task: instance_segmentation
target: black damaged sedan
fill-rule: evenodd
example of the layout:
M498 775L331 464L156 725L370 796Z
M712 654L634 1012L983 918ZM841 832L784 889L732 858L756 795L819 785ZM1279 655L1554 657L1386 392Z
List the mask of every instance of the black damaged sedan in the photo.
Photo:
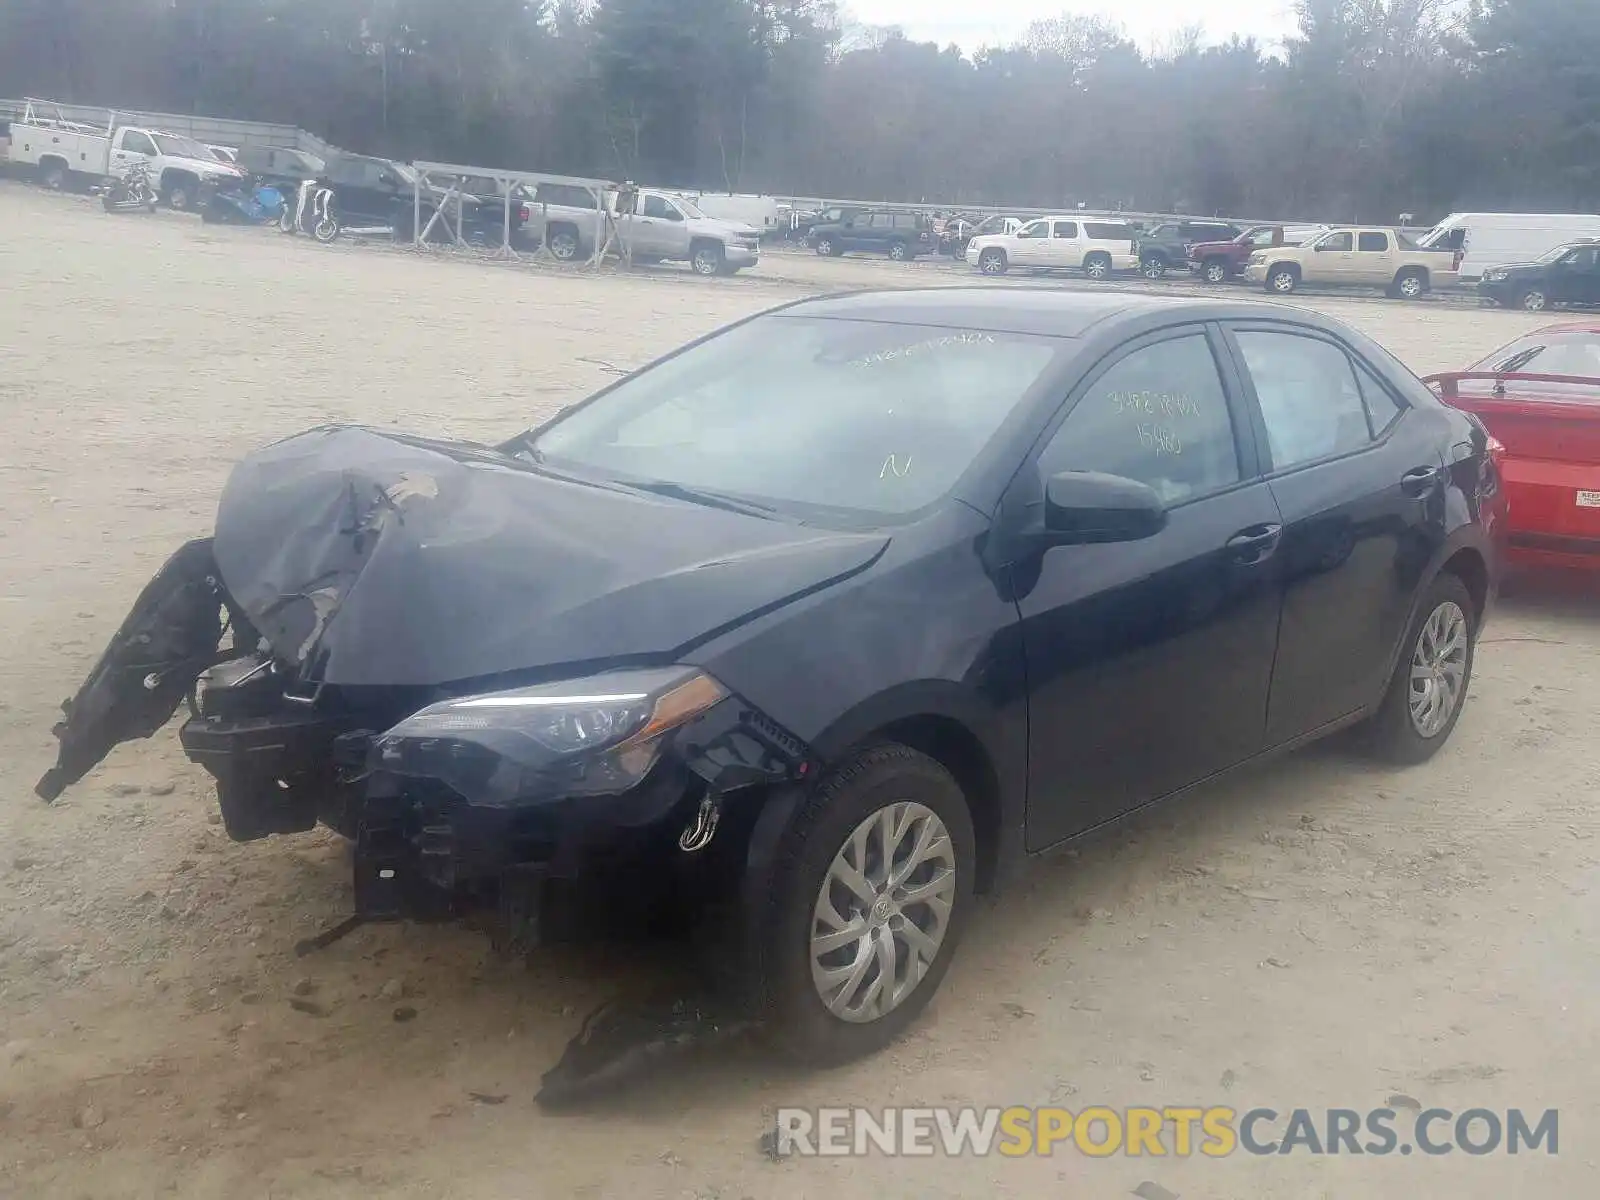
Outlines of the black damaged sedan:
M496 448L345 427L317 429L262 450L237 466L221 498L213 536L182 547L149 585L58 726L59 762L38 785L52 799L126 739L152 735L187 701L180 738L189 757L214 775L225 827L239 841L330 825L353 841L357 917L476 920L506 947L529 947L573 912L618 899L692 909L721 931L722 962L782 1046L809 1061L834 1061L881 1047L915 1017L941 983L974 900L1034 855L1260 756L1354 725L1389 759L1418 763L1447 741L1465 704L1476 639L1494 598L1504 503L1486 435L1362 334L1308 311L1258 304L1023 290L939 289L807 299L700 339Z

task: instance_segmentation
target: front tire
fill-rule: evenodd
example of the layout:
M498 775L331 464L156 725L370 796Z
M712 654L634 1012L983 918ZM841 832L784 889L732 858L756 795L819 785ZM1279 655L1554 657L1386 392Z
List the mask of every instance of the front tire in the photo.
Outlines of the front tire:
M806 1064L837 1064L878 1051L899 1036L926 1006L947 972L971 905L975 858L972 818L960 788L944 766L898 742L868 746L828 775L802 803L779 844L771 876L758 890L751 935L751 968L756 1000L772 1041L785 1055Z
M1531 289L1522 293L1518 301L1518 307L1531 312L1541 312L1547 310L1549 303L1547 294L1540 289Z
M706 243L694 247L691 254L691 267L695 274L705 277L715 276L723 272L725 258L724 251L721 245Z
M1206 260L1202 270L1202 276L1207 284L1218 285L1224 283L1228 277L1228 269L1226 263L1219 259Z
M194 186L185 180L178 180L167 186L165 198L167 206L174 211L183 212L189 211L193 207L194 197Z
M329 217L319 221L313 229L313 236L316 241L322 244L330 244L338 238L341 231L339 224L334 218Z
M997 276L1005 274L1008 268L1007 256L1004 251L996 248L991 248L983 251L980 255L978 266L981 273L988 276Z
M1272 267L1268 272L1265 281L1265 289L1270 293L1278 295L1290 295L1299 287L1299 275L1297 270L1287 264Z
M1166 271L1166 261L1161 255L1149 255L1142 259L1140 265L1141 273L1146 279L1155 280L1161 279Z
M1407 633L1403 650L1387 693L1367 729L1369 747L1376 756L1399 765L1418 764L1433 756L1449 738L1464 708L1475 654L1478 614L1469 590L1458 576L1447 573L1439 575L1425 592Z

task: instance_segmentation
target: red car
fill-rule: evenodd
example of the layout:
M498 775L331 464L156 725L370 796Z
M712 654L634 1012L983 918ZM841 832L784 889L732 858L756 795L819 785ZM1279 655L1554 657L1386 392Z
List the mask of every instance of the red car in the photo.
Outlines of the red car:
M1464 371L1426 377L1447 404L1477 416L1491 434L1491 449L1506 491L1509 504L1507 557L1511 564L1600 570L1600 323L1553 325L1528 334L1504 346Z

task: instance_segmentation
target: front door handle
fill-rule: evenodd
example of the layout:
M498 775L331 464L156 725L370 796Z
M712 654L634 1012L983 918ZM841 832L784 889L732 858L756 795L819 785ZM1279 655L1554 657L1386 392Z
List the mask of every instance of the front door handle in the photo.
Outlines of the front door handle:
M1444 477L1444 469L1438 466L1423 466L1412 469L1403 475L1401 481L1402 493L1408 497L1419 498L1430 494L1438 488Z
M1245 565L1255 565L1263 562L1273 554L1281 540L1282 526L1277 524L1259 524L1242 529L1227 541L1226 547L1235 560Z

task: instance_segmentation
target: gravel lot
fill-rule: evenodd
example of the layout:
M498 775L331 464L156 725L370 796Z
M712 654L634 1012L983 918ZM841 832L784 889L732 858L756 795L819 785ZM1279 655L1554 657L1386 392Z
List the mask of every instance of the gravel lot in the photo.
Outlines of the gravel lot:
M673 269L624 278L465 262L204 226L190 217L107 216L87 202L0 183L0 882L0 1195L91 1197L574 1197L1125 1196L1147 1181L1183 1198L1589 1195L1600 1158L1600 914L1597 910L1600 636L1593 595L1537 587L1507 599L1486 634L1469 706L1449 749L1427 767L1392 774L1323 748L1247 773L1034 869L1019 888L980 910L943 992L911 1037L880 1057L831 1074L788 1075L751 1053L675 1072L604 1109L553 1118L532 1105L537 1082L594 1003L657 968L613 948L539 955L526 969L496 965L477 936L440 929L373 927L306 961L289 948L347 911L346 864L334 839L313 835L234 847L212 820L211 792L168 735L127 748L53 809L30 794L51 750L50 725L143 584L177 543L206 529L228 465L251 447L322 421L353 420L483 439L509 433L683 339L763 306L829 287L970 280L952 266L775 255L753 274L705 282ZM1397 1092L1441 1108L1561 1108L1560 1156L1164 1159L823 1160L767 1162L756 1146L773 1108L788 1104L1174 1104L1371 1109ZM1419 371L1456 366L1536 322L1459 305L1307 300L1371 332ZM417 1017L395 1023L396 991Z

